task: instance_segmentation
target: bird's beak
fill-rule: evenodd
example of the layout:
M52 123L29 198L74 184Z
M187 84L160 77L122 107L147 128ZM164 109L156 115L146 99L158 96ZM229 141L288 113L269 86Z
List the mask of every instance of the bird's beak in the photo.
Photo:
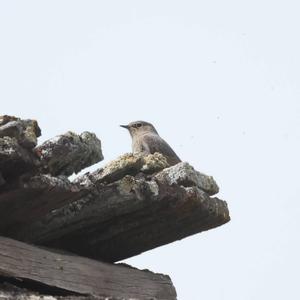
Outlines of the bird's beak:
M126 129L129 129L129 126L127 125L120 125L120 127L122 127Z

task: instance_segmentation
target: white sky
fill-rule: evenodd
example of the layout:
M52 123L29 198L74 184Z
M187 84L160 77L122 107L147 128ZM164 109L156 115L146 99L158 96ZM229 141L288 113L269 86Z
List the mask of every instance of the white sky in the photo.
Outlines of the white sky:
M130 136L117 125L139 119L153 122L160 133L173 147L182 159L188 161L198 170L214 176L221 188L220 198L227 200L233 221L224 226L145 253L126 261L134 266L171 275L180 300L209 300L300 299L299 283L300 263L300 206L299 163L300 143L300 22L298 1L220 1L52 1L1 1L0 3L0 93L1 113L38 119L43 132L41 141L69 130L80 132L87 130L95 132L102 141L105 159L97 167L130 150Z

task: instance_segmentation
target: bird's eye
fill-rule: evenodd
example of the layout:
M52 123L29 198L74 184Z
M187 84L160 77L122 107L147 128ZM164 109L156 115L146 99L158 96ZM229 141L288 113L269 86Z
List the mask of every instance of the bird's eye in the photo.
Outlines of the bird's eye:
M137 123L136 126L136 128L138 128L142 126L142 124L141 123Z

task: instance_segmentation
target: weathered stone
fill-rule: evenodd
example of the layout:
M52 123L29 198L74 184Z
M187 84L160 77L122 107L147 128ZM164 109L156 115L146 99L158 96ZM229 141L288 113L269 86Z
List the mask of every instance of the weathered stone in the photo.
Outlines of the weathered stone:
M103 158L101 147L101 143L94 133L84 132L80 135L78 135L72 132L68 132L64 134L48 140L34 150L42 162L43 168L43 172L56 176L61 175L69 176L80 171L84 168L92 165L104 159Z
M25 127L23 140L21 141L21 145L22 145L27 148L31 148L30 149L36 146L37 144L37 136L38 138L41 134L41 131L38 125L37 121L33 120L25 120L23 121L24 127Z
M219 188L212 176L208 176L195 170L193 167L186 162L182 162L178 164L169 168L164 169L163 171L156 175L156 178L161 181L164 181L171 185L174 184L174 185L191 186L196 186L210 195L218 194Z
M109 183L114 182L122 178L127 175L135 176L139 173L142 172L147 174L151 174L159 171L169 166L169 165L166 159L162 154L158 153L150 154L145 156L137 154L127 153L114 160L109 163L103 168L99 169L92 173L88 173L75 179L74 182L79 184L82 186L87 186L96 183Z
M29 171L34 171L38 167L39 163L38 159L33 152L26 149L19 145L17 139L6 136L0 139L0 169L3 177L9 181Z
M37 137L41 136L41 131L36 120L22 120L13 116L9 116L5 115L6 116L0 116L0 138L7 137L15 138L22 147L30 149L34 148L37 144Z
M98 170L89 175L90 179L92 176L94 182L100 183L104 182L108 183L116 181L120 179L126 175L136 175L141 169L143 165L143 158L140 156L136 156L132 154L124 154L117 159L112 161L106 165L103 169ZM84 178L79 178L79 181L84 180Z
M155 152L157 153L146 155L148 156L143 156L143 165L141 171L145 173L153 174L154 173L162 170L170 166L168 162L167 161L166 157L164 157L161 153Z
M13 116L6 115L2 115L1 117L0 115L0 126L4 125L9 122L12 121L16 121L21 119Z
M58 190L72 192L79 192L79 187L69 181L68 177L64 176L59 176L55 177L50 175L51 174L40 174L28 178L27 180L22 180L20 183L24 189L46 189L50 191L51 190Z

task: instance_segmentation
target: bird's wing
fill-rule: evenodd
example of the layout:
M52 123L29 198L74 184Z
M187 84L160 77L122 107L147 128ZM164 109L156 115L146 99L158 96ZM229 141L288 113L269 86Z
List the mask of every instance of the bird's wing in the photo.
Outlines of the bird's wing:
M152 134L148 134L143 136L143 148L148 152L152 154L156 152L158 152L164 155L168 160L171 164L175 164L181 161L179 157L177 155L165 140L163 140L160 136Z

